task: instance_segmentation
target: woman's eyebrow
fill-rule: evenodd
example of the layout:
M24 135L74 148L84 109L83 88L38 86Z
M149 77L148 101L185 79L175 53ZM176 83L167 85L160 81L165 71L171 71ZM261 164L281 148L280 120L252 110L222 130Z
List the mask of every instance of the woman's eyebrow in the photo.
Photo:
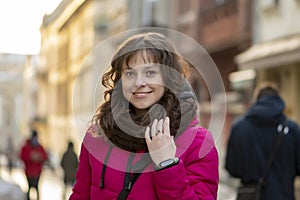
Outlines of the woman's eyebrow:
M147 66L146 65L145 70L154 69L158 69L158 66Z
M133 68L131 67L130 67L127 63L123 68L123 70L131 70Z
M145 67L146 69L155 67L156 68L160 66L156 63L145 63L138 66L141 67ZM122 70L133 70L133 68L128 64L127 64L123 66Z

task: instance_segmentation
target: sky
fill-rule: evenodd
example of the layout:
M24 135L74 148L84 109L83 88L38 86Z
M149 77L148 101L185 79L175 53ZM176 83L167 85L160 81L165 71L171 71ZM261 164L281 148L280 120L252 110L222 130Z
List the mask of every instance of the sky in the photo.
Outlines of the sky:
M43 17L45 13L50 13L57 7L61 0L0 0L0 53L32 54L38 54L40 50L40 35L39 28L42 22Z

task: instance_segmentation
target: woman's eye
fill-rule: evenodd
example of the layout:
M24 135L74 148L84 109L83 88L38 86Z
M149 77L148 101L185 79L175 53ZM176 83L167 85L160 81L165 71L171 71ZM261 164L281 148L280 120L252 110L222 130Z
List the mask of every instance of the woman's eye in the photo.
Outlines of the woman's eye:
M128 78L133 78L135 75L136 74L132 71L127 71L126 73L125 71L125 76Z
M146 72L146 76L148 77L152 77L156 75L157 73L157 72L153 70L150 70Z

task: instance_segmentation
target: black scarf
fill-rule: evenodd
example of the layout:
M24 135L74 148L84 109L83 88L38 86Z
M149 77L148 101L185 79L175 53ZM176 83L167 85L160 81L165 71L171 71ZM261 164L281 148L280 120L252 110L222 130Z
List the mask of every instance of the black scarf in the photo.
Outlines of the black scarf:
M115 121L114 126L109 128L110 129L103 130L104 134L109 141L113 144L122 149L132 152L143 151L148 152L147 146L144 137L146 127L151 125L154 119L161 119L167 116L163 107L159 104L154 104L146 115L138 116L133 113L125 112L117 116L113 116ZM181 134L188 126L194 118L198 109L198 105L195 96L191 90L185 90L181 95L179 100L173 105L169 115L170 119L170 128L171 134L175 137ZM146 122L143 124L136 124L142 121ZM104 135L101 132L100 135Z

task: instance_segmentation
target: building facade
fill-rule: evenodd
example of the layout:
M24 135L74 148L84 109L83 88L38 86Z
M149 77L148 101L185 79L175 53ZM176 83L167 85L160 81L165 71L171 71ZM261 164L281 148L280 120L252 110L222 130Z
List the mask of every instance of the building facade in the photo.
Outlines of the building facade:
M35 78L34 70L36 66L36 56L15 54L2 53L0 56L0 131L0 135L1 139L0 144L0 153L16 154L11 156L17 159L17 152L25 137L28 137L33 124L32 123L35 119L35 108L37 89ZM12 150L12 152L5 152L8 148Z
M97 96L102 96L103 91L100 88L99 94L95 94L96 90L101 83L99 69L105 66L95 63L104 61L96 57L99 52L95 52L95 49L100 42L105 40L111 35L119 32L123 30L127 27L127 13L126 1L119 0L115 1L103 0L77 0L75 1L63 0L51 15L45 15L40 29L42 38L42 44L40 54L40 62L38 70L39 99L37 109L37 114L41 121L41 129L45 130L48 140L47 141L54 158L54 162L58 162L58 159L65 148L68 140L72 140L75 144L78 152L81 141L98 104L100 100Z
M255 70L257 75L256 80L257 84L263 81L273 81L279 85L281 89L281 93L286 103L286 114L291 118L299 123L300 123L300 109L297 105L300 95L299 91L300 81L300 25L293 20L300 18L300 2L296 0L279 1L273 0L267 1L255 1L255 12L253 38L253 45L248 49L236 57L239 70Z

